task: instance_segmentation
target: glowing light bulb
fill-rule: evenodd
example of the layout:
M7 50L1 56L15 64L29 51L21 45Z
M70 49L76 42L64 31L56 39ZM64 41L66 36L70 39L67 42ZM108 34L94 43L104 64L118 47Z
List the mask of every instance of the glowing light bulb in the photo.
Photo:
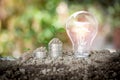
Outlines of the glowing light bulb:
M71 15L67 21L66 26L66 30L69 37L73 45L73 47L75 54L76 57L87 57L89 54L90 47L97 33L98 28L98 24L96 19L93 15L88 12L84 11L80 11L78 12L77 12Z

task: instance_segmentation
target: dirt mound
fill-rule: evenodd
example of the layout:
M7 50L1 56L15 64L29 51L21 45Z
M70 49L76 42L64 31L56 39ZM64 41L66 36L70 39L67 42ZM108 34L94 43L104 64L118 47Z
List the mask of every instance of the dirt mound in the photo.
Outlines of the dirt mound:
M88 58L75 58L73 54L74 53L69 51L63 52L63 56L56 58L52 58L48 56L47 58L41 59L34 58L32 57L21 63L20 60L8 61L10 60L0 60L0 80L120 80L120 52L117 52L111 53L107 50L102 50L104 51L92 51L89 56Z

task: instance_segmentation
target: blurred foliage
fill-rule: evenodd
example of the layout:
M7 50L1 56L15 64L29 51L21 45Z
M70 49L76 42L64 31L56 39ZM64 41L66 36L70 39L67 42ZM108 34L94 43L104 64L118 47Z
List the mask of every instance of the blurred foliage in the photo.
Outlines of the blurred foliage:
M71 14L75 12L75 11L84 10L90 11L92 13L96 16L99 22L99 25L104 25L106 19L105 18L106 15L106 18L109 13L111 17L110 18L115 20L119 15L119 20L120 18L120 5L119 0L75 0L0 0L0 44L0 54L2 54L2 56L10 55L12 54L13 55L17 53L21 53L21 52L41 46L46 46L47 48L48 43L53 37L57 37L65 43L69 42L68 41L68 38L65 31L64 26L65 28L65 19L68 18L69 14ZM117 3L115 2L118 1Z
M111 19L112 17L111 22L114 28L119 27L120 27L120 5L117 1L111 8L110 6L108 10L110 13L110 14ZM120 1L119 0L119 2L120 2Z

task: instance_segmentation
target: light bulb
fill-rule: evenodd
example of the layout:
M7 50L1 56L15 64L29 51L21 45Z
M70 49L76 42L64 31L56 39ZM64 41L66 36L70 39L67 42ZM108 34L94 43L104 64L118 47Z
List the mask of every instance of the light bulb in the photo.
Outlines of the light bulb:
M93 15L86 11L79 11L75 13L70 16L67 21L66 26L66 30L69 37L73 45L74 52L76 57L87 57L89 55L90 47L97 33L98 28L98 24L96 19Z

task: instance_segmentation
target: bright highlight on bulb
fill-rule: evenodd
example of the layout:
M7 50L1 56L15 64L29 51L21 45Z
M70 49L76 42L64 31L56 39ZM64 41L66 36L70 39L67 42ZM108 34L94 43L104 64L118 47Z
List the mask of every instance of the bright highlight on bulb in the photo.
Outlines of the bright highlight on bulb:
M94 16L88 12L84 11L80 11L78 12L77 12L71 15L67 21L66 26L66 30L69 37L73 45L73 47L75 54L76 57L87 57L89 55L90 47L97 33L98 27L97 21L96 20Z

